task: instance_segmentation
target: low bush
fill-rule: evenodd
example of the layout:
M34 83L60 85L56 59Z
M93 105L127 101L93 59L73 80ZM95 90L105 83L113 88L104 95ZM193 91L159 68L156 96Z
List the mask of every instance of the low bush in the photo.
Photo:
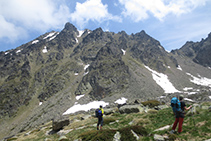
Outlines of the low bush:
M112 141L114 136L116 132L117 131L113 130L106 129L104 130L95 131L97 130L88 131L83 133L79 136L83 141L98 141L96 140L101 141Z
M109 118L111 117L108 118L104 118L103 124L106 125L112 122L117 121L113 118Z
M135 141L136 139L133 134L132 135L131 128L130 127L126 127L124 128L123 128L119 130L121 135L121 136L120 140L123 141Z

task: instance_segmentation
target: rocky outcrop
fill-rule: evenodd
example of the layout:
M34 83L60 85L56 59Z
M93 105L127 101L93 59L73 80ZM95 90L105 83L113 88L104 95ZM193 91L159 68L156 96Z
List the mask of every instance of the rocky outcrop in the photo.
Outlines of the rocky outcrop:
M144 107L142 107L139 105L126 105L119 108L119 112L122 114L126 113L124 114L134 113L143 112L144 111Z
M191 42L193 41L185 42L187 43L180 48L181 49L173 50L172 52L173 54L184 55L190 58L196 63L197 63L206 67L211 67L211 61L210 63L211 56L209 54L211 50L210 45L211 47L211 32L206 39L203 39L199 42Z
M70 121L67 116L63 116L55 118L54 118L52 122L52 130L54 131L58 131L64 128L64 126L68 126L70 123Z

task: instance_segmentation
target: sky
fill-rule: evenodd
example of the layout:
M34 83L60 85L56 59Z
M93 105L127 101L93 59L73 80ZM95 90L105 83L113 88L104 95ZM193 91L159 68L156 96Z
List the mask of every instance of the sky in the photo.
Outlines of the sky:
M79 30L89 29L94 30L100 27L105 31L115 32L116 33L124 31L129 35L137 33L143 30L149 35L159 41L164 48L168 51L181 48L187 41L192 41L196 42L206 38L211 31L211 0L0 0L0 51L4 51L14 49L19 46L33 40L46 32L55 31L61 31L64 27L65 23L70 22Z

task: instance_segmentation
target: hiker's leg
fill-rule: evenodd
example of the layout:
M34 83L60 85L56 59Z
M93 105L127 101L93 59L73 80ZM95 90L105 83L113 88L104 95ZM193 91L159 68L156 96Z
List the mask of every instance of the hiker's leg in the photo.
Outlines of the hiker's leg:
M175 118L175 121L173 125L172 130L175 130L179 121L179 118Z
M100 120L100 118L98 118L97 129L98 130L99 130Z
M100 129L102 130L103 122L103 118L102 116L101 123Z
M179 118L179 124L178 133L181 133L182 131L182 126L184 119L185 118Z

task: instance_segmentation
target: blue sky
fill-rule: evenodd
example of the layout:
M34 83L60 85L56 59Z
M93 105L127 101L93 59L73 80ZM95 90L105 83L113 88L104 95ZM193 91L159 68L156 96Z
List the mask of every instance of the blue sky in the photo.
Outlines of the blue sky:
M195 41L193 42L201 41L202 38L206 38L211 31L211 0L0 0L0 51L4 51L15 48L23 44L33 40L44 33L54 30L55 31L61 31L64 27L65 23L69 22L76 26L78 30L88 29L93 30L100 27L105 31L109 31L117 33L124 30L128 34L137 33L143 30L149 35L159 41L164 48L169 51L180 48L187 41Z

